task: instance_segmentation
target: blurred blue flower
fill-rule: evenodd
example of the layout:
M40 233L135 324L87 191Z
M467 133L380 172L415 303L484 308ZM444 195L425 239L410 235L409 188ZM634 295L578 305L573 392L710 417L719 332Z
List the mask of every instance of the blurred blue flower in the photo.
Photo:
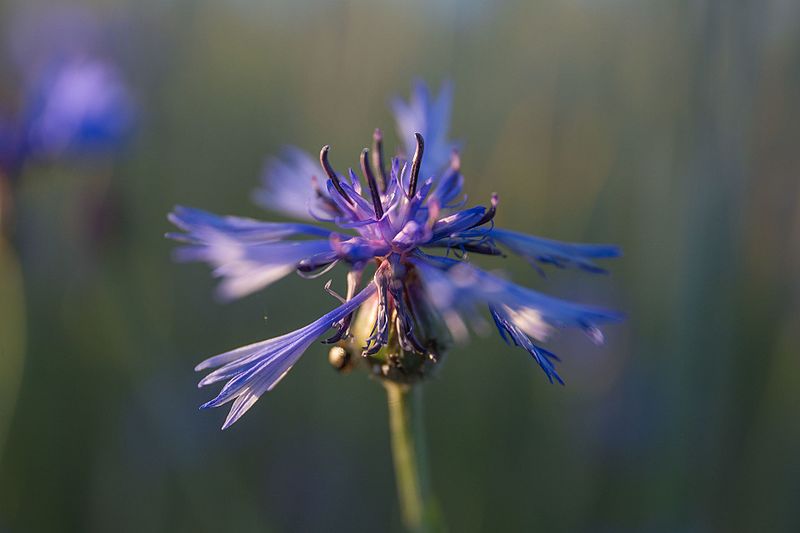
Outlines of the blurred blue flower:
M177 260L206 262L214 266L214 275L222 279L218 294L225 299L240 297L265 287L294 271L305 277L318 277L340 262L348 267L347 293L342 297L325 287L342 304L309 325L282 336L263 341L207 359L196 370L219 367L200 382L200 386L227 381L219 395L202 407L215 407L234 401L223 428L229 427L288 372L305 350L331 327L338 331L326 341L344 347L356 347L375 374L391 381L414 382L431 372L451 341L466 338L469 329L481 328L487 309L503 339L529 352L551 382L564 383L555 369L556 356L538 345L558 327L582 328L595 343L604 341L598 325L622 319L620 314L547 296L470 265L468 254L502 255L502 247L537 265L577 266L593 273L601 270L591 261L620 255L616 246L562 243L495 228L493 220L499 200L493 195L489 207L460 208L464 201L459 157L447 135L452 90L447 85L434 100L424 84L416 84L409 103L397 101L393 106L407 155L393 158L387 169L383 156L383 137L378 129L373 136L373 148L361 151L360 168L366 187L354 170L339 174L330 164L328 146L321 148L319 168L303 150L292 148L268 164L262 187L253 196L261 205L309 220L332 223L334 230L303 223L272 223L178 207L168 217L182 232L167 235L185 244L176 250ZM371 279L361 286L368 266L374 265Z
M9 34L9 49L19 71L21 81L18 98L22 109L11 123L15 127L14 136L17 140L14 156L18 162L26 158L49 158L71 156L95 156L113 152L119 149L129 137L135 121L136 107L132 94L102 37L104 27L90 10L76 6L42 9L30 7L21 11L15 19Z
M131 93L113 64L97 59L81 57L75 57L60 62L43 72L27 92L27 104L23 121L26 132L25 144L28 155L50 157L68 154L83 155L114 151L124 143L132 129L135 109Z

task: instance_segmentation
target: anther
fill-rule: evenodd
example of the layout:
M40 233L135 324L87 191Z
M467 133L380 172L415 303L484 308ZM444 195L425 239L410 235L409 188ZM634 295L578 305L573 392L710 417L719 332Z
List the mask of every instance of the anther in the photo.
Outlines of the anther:
M416 149L412 160L412 164L408 195L409 197L413 197L416 191L417 182L424 150L424 139L420 133L415 133L416 145Z
M338 192L349 204L354 205L353 201L343 188L338 177L338 176L328 160L328 153L330 148L329 144L322 147L320 154L320 162L322 167Z
M384 213L382 203L375 176L373 173L369 163L369 151L366 147L361 154L360 162L362 171L367 181L370 191L375 214L378 219L382 218Z
M383 150L383 139L381 129L375 129L373 136L372 164L381 191L385 191L387 182Z

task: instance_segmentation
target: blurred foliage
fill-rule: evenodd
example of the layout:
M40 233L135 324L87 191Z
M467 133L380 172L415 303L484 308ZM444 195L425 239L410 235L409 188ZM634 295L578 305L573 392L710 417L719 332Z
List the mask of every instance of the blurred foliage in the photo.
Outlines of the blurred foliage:
M137 140L117 161L27 165L17 189L14 243L21 262L26 307L19 306L18 275L5 244L0 267L0 384L0 529L12 531L399 531L383 391L363 375L338 376L327 363L325 347L312 348L284 381L230 431L219 432L224 412L196 412L212 392L195 388L194 364L206 356L303 325L333 304L318 281L287 279L257 296L223 306L212 300L213 281L204 266L172 264L165 215L175 203L272 219L248 202L265 157L289 142L310 150L332 143L340 167L352 164L376 125L391 130L388 97L407 92L413 77L455 81L454 136L464 141L463 167L473 202L500 193L500 225L562 240L621 243L626 253L605 278L555 271L544 280L516 259L495 260L520 281L547 292L623 309L631 319L607 329L608 343L599 350L575 333L555 340L567 387L550 386L530 359L492 335L452 352L439 378L425 386L433 482L451 531L800 531L800 427L796 413L800 400L800 150L800 10L793 0L672 2L620 0L342 2L156 1L90 3L115 28L113 44L142 109ZM14 68L0 57L0 106L13 106ZM4 32L23 0L0 3ZM11 345L21 348L25 322L27 339L21 381Z

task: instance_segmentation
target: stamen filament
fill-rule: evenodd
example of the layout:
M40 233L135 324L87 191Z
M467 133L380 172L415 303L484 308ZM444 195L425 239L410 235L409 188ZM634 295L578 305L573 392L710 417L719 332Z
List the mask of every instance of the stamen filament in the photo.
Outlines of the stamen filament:
M367 181L370 190L374 211L377 218L379 219L383 217L384 213L382 202L376 179L369 164L369 151L366 147L361 154L360 162L362 171Z
M373 137L372 165L377 175L378 184L381 192L385 192L387 183L383 149L383 139L381 129L375 129Z
M417 182L424 150L424 139L420 133L415 133L416 145L416 149L412 161L412 165L411 172L408 195L409 197L413 197L416 191Z
M338 177L338 176L328 160L328 153L330 149L329 144L322 147L320 154L320 161L321 165L336 189L339 193L350 205L354 205L354 201L349 196L343 188Z

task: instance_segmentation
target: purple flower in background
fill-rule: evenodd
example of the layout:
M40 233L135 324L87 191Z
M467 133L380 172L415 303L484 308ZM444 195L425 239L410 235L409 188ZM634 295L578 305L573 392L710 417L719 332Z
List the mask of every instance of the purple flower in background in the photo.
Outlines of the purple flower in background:
M16 143L9 148L5 147L6 159L18 165L25 159L107 154L118 150L128 138L133 128L136 109L131 92L114 61L103 35L104 27L91 11L74 6L47 9L27 8L16 16L9 33L9 48L20 77L19 100L21 108L14 119L6 122L14 127L12 137Z
M305 223L275 223L230 216L223 217L178 206L168 217L182 232L167 235L185 244L176 250L176 259L208 262L221 280L218 295L224 299L238 298L265 287L294 271L304 277L320 277L340 262L348 268L346 293L342 296L325 287L341 304L309 325L287 334L213 357L198 365L197 370L216 368L199 385L226 382L220 394L202 407L215 407L234 401L223 428L229 427L282 378L314 341L333 328L331 362L340 369L361 360L379 378L409 384L428 376L451 343L492 318L504 340L529 352L551 382L563 382L555 369L556 356L539 345L557 328L572 327L584 330L595 343L603 341L598 325L622 319L620 314L547 296L470 265L469 254L500 256L504 248L536 265L576 266L593 273L601 270L592 260L619 256L616 246L562 243L495 228L493 221L499 200L495 194L489 205L466 208L459 158L448 135L452 91L447 85L435 99L421 82L415 86L410 102L396 101L393 107L405 152L388 162L384 160L381 131L375 130L372 149L362 150L359 171L337 172L329 161L329 146L322 147L318 166L309 154L293 147L267 165L262 187L253 195L259 204L303 219L325 223L326 227Z
M133 100L117 69L111 63L87 57L75 57L60 62L44 73L27 92L28 102L24 118L26 133L26 146L29 154L50 157L71 153L79 155L113 151L126 140L132 128L134 115Z

